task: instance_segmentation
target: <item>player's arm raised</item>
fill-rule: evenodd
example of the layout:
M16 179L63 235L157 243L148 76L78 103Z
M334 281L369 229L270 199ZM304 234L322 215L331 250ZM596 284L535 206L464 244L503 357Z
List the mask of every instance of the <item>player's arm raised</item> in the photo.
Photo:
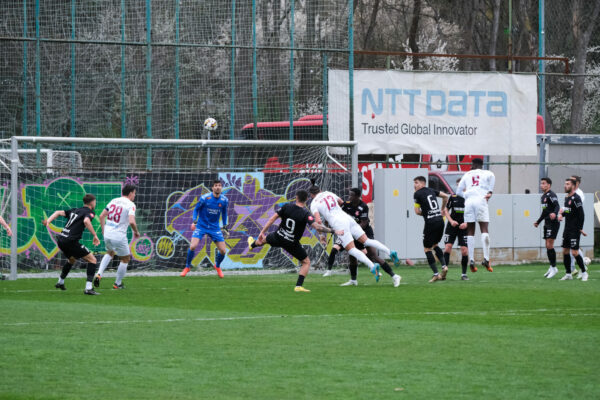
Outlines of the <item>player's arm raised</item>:
M48 227L53 220L60 216L65 217L66 217L66 214L64 210L59 210L57 211L56 211L48 218L42 221L42 223L43 225Z
M98 246L100 243L100 241L93 227L90 219L88 218L90 217L85 217L83 223L84 221L84 225L93 236L93 242L94 246Z

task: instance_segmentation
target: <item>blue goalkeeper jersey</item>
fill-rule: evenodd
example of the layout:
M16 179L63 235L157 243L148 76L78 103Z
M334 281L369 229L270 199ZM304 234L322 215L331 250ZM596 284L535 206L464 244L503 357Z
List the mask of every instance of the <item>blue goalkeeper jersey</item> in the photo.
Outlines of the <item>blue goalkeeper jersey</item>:
M223 226L227 226L227 212L229 201L222 193L218 198L211 192L200 197L193 211L193 220L196 224L197 228L199 228L211 231L216 231L220 230L219 220L222 218Z

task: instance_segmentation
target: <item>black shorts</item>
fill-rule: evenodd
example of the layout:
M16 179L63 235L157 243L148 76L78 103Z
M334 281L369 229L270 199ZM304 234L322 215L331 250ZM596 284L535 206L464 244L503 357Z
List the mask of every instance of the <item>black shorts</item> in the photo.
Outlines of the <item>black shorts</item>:
M266 237L266 242L273 247L277 247L282 248L288 252L294 257L300 261L301 261L308 257L307 253L303 247L297 242L290 242L279 235L275 231Z
M579 248L580 238L581 234L578 230L577 232L571 231L566 231L566 229L563 233L563 242L562 247L565 248L574 250L578 250Z
M444 220L438 220L440 221L426 222L423 231L423 246L426 248L430 248L436 246L441 240L443 236L444 230Z
M444 244L453 244L457 238L459 246L463 247L467 247L467 229L460 229L458 226L454 227L449 222L446 226L444 234Z
M547 223L544 224L543 231L543 238L546 239L556 239L559 230L560 224L557 220L549 224Z
M58 238L57 243L59 248L67 258L73 257L79 259L85 257L92 252L85 246L77 241L63 241Z

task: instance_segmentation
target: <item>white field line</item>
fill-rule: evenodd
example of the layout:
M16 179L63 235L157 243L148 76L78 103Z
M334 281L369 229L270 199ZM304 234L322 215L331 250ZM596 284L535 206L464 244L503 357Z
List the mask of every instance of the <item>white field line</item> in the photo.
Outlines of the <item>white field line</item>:
M274 275L290 273L296 273L296 269L266 270L245 270L224 270L224 275L229 276L266 275ZM181 271L128 271L126 276L157 277L179 276ZM56 278L60 275L60 271L58 270L53 272L33 273L19 273L17 277L19 279L42 278ZM187 276L209 276L216 275L216 271L209 269L201 271L192 271L187 274ZM68 275L68 278L86 278L86 272L73 272ZM116 271L112 271L103 273L103 277L116 277Z
M291 318L296 319L300 318L313 319L326 318L361 317L367 317L425 315L458 316L513 316L517 317L534 315L541 316L576 317L586 316L595 317L599 317L600 313L595 309L534 309L530 310L483 311L438 312L409 312L385 313L341 314L287 315L267 315L245 316L217 317L181 318L157 319L135 319L113 320L89 321L29 321L4 323L0 326L22 326L45 325L99 325L122 324L143 324L187 322L240 321L246 320L273 319Z

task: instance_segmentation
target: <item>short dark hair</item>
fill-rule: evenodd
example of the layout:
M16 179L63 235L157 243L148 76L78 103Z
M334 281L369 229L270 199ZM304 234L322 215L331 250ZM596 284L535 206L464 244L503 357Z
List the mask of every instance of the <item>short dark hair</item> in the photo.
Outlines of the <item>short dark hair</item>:
M321 191L320 187L316 185L316 181L315 179L311 179L310 182L311 182L311 186L308 191L310 193L315 195L321 192Z
M133 192L137 190L137 186L131 184L127 184L123 186L122 191L122 195L125 196L126 196Z
M95 200L96 200L96 197L92 194L91 194L87 193L89 194L84 195L83 200L83 202L86 206Z
M358 188L351 188L350 191L351 192L358 197L360 197L362 193L362 191Z
M308 197L308 192L305 190L301 190L303 189L296 191L296 197L297 197L299 201L303 203L307 201Z
M415 181L419 181L423 183L426 183L426 178L423 176L418 176L413 179Z
M572 177L576 182L577 183L581 183L581 177L576 175L571 175L571 179Z
M569 181L570 182L575 186L577 182L576 183L576 179L571 178L567 178L566 180L565 178L565 181Z
M480 158L473 158L472 160L472 164L473 166L477 166L482 167L483 165L483 160Z
M548 177L545 177L541 178L541 181L545 181L547 184L552 185L552 180Z
M215 186L217 184L221 184L222 186L222 183L220 179L217 179L213 180L211 187L211 188Z

